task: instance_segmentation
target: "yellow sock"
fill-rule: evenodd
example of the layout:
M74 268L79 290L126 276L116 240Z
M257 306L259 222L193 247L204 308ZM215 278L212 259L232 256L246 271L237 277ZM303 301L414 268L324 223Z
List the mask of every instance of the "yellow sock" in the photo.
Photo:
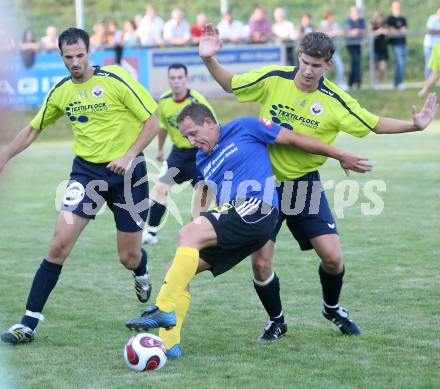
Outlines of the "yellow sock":
M181 339L180 335L184 320L188 311L190 304L191 300L191 296L190 291L184 290L178 300L176 307L176 326L169 330L163 329L165 328L160 328L159 332L159 336L163 341L167 349L171 349L175 345L180 343Z
M161 310L165 312L171 312L176 310L177 301L182 293L195 275L197 269L199 257L199 252L197 249L190 247L178 247L172 264L165 277L165 279L157 297L156 302L156 306Z

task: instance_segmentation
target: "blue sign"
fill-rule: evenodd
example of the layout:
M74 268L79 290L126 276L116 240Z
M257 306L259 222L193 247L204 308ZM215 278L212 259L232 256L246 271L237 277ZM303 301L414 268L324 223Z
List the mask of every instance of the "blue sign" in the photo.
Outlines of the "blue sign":
M27 69L19 52L5 55L0 63L0 75L2 75L0 82L0 107L5 108L23 107L34 108L41 106L47 93L54 84L69 74L58 52L41 52L36 54L34 64ZM121 65L141 83L147 88L149 87L148 66L147 50L143 49L125 49L123 59ZM113 50L95 51L91 56L91 65L110 65L114 63L115 53Z
M263 63L272 64L281 62L281 50L277 47L270 46L272 47L261 48L261 46L257 48L224 49L216 54L216 58L220 63L225 64ZM165 51L162 52L158 51L154 52L152 58L152 66L157 67L167 67L175 62L183 63L187 66L204 65L199 55L198 50L177 50L173 52Z

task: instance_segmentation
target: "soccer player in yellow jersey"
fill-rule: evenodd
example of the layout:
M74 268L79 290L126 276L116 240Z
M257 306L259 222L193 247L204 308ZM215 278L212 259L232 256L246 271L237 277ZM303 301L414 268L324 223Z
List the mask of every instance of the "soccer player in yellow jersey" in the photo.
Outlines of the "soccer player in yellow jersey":
M217 62L214 55L221 49L221 41L213 25L205 25L202 31L199 52L209 71L226 92L234 93L240 102L259 102L261 106L260 116L265 117L280 125L332 144L340 130L361 138L372 132L379 134L393 134L424 130L434 117L438 107L436 94L429 94L420 112L412 107L412 120L406 121L376 116L360 106L356 100L324 77L324 73L331 67L335 48L330 38L324 33L314 32L306 35L300 45L298 55L299 67L271 65L236 76ZM320 183L318 168L326 161L325 157L310 154L298 149L290 150L281 145L269 145L269 150L273 170L280 185L278 189L281 204L279 222L272 240L253 255L254 285L258 295L271 319L260 337L261 341L275 340L284 335L287 329L284 319L279 292L279 279L271 268L276 234L284 220L302 250L314 249L320 259L319 273L323 292L323 316L335 324L345 335L360 335L360 330L350 318L347 310L339 306L339 298L343 283L344 269L339 239L334 220ZM304 205L298 211L295 207L296 193L300 180L307 185L308 190ZM313 202L316 192L312 187L319 188L317 201Z
M195 160L197 149L192 146L187 139L182 136L179 130L176 119L184 107L193 102L201 103L209 107L213 113L214 112L212 108L204 97L198 92L188 88L188 71L186 65L179 63L174 63L168 67L168 80L170 89L163 93L158 102L160 125L158 150L156 159L163 162L163 149L167 135L169 135L173 144L172 150L167 159L163 164L160 173L158 181L155 187L155 193L154 202L149 211L149 224L146 230L143 234L143 243L156 244L158 241L157 230L163 216L166 211L166 204L169 191L174 184L180 184L189 180L194 187L201 176L196 167Z
M76 155L55 229L55 233L47 255L36 272L28 297L25 313L20 323L13 326L1 336L2 341L14 344L32 342L38 322L43 319L42 310L50 294L57 282L65 260L85 227L105 202L113 212L117 230L117 244L120 261L128 269L132 270L138 299L142 302L147 302L151 291L147 265L147 253L141 247L142 230L147 214L147 206L143 206L148 196L148 185L135 185L146 178L146 166L142 151L158 133L159 125L154 113L157 105L148 92L124 70L117 66L93 67L89 65L89 37L86 31L70 27L60 35L58 43L62 59L70 74L51 88L39 112L30 123L22 129L0 157L0 173L8 161L31 145L43 129L63 116L67 117L71 124L74 135L73 151Z

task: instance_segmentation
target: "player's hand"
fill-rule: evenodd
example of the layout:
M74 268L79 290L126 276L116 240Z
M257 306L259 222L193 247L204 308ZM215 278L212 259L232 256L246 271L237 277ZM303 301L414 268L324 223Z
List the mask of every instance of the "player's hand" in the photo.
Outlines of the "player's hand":
M344 153L339 161L342 168L345 172L347 176L350 174L350 171L354 171L359 173L363 173L368 172L372 170L372 166L367 157L360 157L353 155L349 153Z
M413 123L416 128L420 130L424 130L431 122L435 116L438 108L437 97L436 93L430 93L426 99L424 104L420 112L417 112L416 108L413 104L412 111Z
M222 42L219 36L218 30L211 24L206 24L202 26L201 32L201 36L199 46L199 53L200 57L205 58L209 58L213 56L220 50L222 46Z
M123 156L121 157L116 159L108 164L106 167L114 173L120 175L124 175L130 167L131 166L132 158L131 158L127 156Z
M162 162L164 159L164 155L163 150L158 150L156 156L156 160L160 162Z

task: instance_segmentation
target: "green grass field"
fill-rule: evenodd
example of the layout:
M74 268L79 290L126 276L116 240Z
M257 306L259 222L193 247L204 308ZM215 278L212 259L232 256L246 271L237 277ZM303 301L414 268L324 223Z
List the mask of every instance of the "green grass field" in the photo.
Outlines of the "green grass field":
M107 211L88 226L65 265L59 282L44 310L46 320L39 325L36 341L32 345L13 347L0 343L0 388L7 388L275 388L365 388L434 388L440 386L440 240L440 154L440 124L437 120L425 133L391 136L372 135L362 140L340 135L337 145L368 156L374 162L374 171L367 175L353 175L348 178L358 183L361 193L358 201L344 212L344 218L337 219L347 270L341 301L364 332L360 338L344 338L336 328L322 317L318 264L315 254L299 250L284 228L278 239L275 266L280 279L285 312L289 325L288 335L275 344L259 345L256 340L266 322L266 316L253 289L249 258L217 280L203 273L192 284L192 305L183 333L184 359L170 362L159 372L137 373L128 370L123 360L123 347L131 334L125 327L125 321L137 315L143 307L135 297L130 273L118 263L112 215ZM47 135L11 163L0 179L0 212L1 228L0 251L0 327L2 331L20 320L34 273L46 252L52 236L57 212L54 205L55 191L60 182L68 177L72 156L70 141L61 140ZM172 216L160 234L161 244L148 248L150 268L154 283L153 300L162 280L165 263L173 257L179 225ZM379 216L362 216L360 204L369 202L361 191L369 180L383 180L387 191L380 194L384 202L384 210ZM336 162L329 161L321 171L322 180L340 183L346 178ZM188 222L191 191L171 195L178 206L184 220ZM154 159L155 143L146 153ZM243 106L238 114L254 114ZM233 105L225 102L220 109L226 110ZM27 115L14 120L26 122ZM333 190L328 190L329 199L333 200Z

